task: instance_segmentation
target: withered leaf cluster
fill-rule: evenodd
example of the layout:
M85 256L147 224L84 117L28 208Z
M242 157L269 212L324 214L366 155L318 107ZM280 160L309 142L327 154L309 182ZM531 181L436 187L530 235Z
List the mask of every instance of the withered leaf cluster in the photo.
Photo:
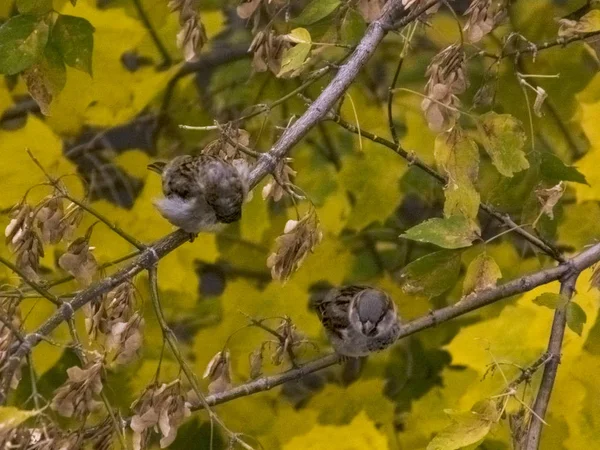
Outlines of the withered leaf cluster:
M57 191L45 198L34 208L23 200L13 208L10 214L11 219L5 230L6 243L16 256L15 264L29 280L40 281L40 260L44 255L44 245L56 244L62 241L70 241L82 218L82 210L75 205L71 204L65 210L62 196Z
M87 417L90 413L98 409L102 403L94 399L103 390L101 374L103 366L101 358L98 357L86 364L83 368L76 366L70 367L67 371L68 378L63 385L56 390L50 406L54 410L61 415L67 417L74 417L80 419Z
M276 250L267 258L267 265L271 270L271 274L273 279L285 282L301 265L304 260L315 248L322 241L322 233L320 229L318 217L314 208L311 208L308 213L299 220L289 220L286 224L283 235L279 236L276 240Z
M265 185L262 191L262 196L263 200L267 200L269 198L276 202L280 201L288 191L288 186L291 186L293 182L293 178L296 176L297 172L291 168L289 157L287 162L285 159L278 163L273 172L273 179Z
M0 367L3 367L7 362L10 355L11 346L18 340L12 330L20 330L22 322L17 299L13 298L0 297L0 314L5 321L0 321ZM11 388L16 389L21 378L21 369L19 365L11 381Z
M506 12L505 3L492 0L473 0L465 13L467 17L467 22L464 27L464 31L466 31L468 40L473 43L479 42L483 37L491 32L494 28L503 18Z
M85 305L83 309L85 315L86 328L89 335L92 339L96 339L99 333L106 335L106 349L114 352L113 360L117 364L128 364L136 357L143 342L143 335L144 319L135 309L135 287L131 282L127 281L112 289L108 294Z
M177 36L177 46L182 50L185 61L190 62L197 61L200 51L207 39L205 29L198 15L199 0L171 0L168 5L169 9L173 12L178 11L179 15L180 30Z
M465 56L463 49L460 45L455 44L446 48L435 56L428 67L426 73L429 79L425 87L426 96L421 105L430 128L434 131L439 132L447 130L453 126L460 115L458 109L461 104L457 96L463 93L468 86Z
M190 415L189 404L182 392L180 381L176 380L168 384L156 385L149 386L131 406L135 413L131 420L130 426L134 433L133 438L133 444L134 450L139 450L146 447L146 443L150 435L151 429L162 434L160 441L161 448L167 447L174 441L177 435L177 430L185 418Z
M78 450L82 448L84 438L83 433L77 432L72 432L68 433L61 430L57 427L46 424L45 426L37 428L18 427L0 430L0 448L4 449L27 450ZM92 437L91 441L94 442L93 450L109 450L109 447L98 446Z
M93 247L89 246L90 233L88 232L85 237L80 237L75 240L68 246L67 251L58 259L58 265L74 277L82 286L87 287L92 283L93 278L97 271L97 262L92 253Z

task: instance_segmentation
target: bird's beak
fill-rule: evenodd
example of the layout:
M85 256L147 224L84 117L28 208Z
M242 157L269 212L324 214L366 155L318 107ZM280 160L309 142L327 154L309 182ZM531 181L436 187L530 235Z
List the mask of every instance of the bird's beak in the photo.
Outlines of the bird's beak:
M158 173L161 176L166 165L166 163L161 161L158 161L147 165L148 170Z
M363 333L367 336L372 336L376 333L376 329L375 324L369 321L366 321L363 325Z

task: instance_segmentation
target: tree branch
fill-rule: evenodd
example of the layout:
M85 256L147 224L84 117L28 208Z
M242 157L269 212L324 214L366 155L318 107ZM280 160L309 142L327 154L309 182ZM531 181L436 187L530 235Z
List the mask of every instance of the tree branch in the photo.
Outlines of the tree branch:
M326 116L329 110L343 94L375 51L377 46L393 25L395 20L402 10L401 1L395 0L387 3L381 17L370 24L356 49L322 93L301 117L282 135L269 152L263 153L255 165L249 177L250 188L254 187L269 173L274 169L279 161L283 159L295 144L314 126ZM189 234L179 230L159 240L144 250L132 263L108 277L96 283L78 294L69 302L65 302L35 331L27 335L12 353L5 368L0 393L0 404L5 404L7 397L11 379L21 360L36 345L63 322L69 320L78 309L144 270L148 270L162 258L189 240ZM409 23L438 0L426 3L428 4L401 18L401 23Z
M555 281L583 270L600 261L600 244L597 244L568 261L564 264L521 277L491 289L467 296L450 306L433 311L426 315L403 324L398 339L404 338L416 333L435 326L506 298L527 292L545 284ZM221 404L242 397L269 390L287 382L297 380L309 374L329 367L339 362L341 358L336 354L331 354L316 359L284 373L263 377L240 385L221 393L205 396L206 403L210 406ZM545 353L527 370L514 380L511 386L518 384L527 378L534 371L542 365L551 363L549 353ZM202 405L196 404L194 409L201 409Z
M362 68L373 54L379 44L388 32L394 25L394 21L402 9L400 0L396 0L387 3L381 17L370 24L360 42L346 63L342 65L334 78L300 118L283 133L279 140L268 153L263 154L256 163L250 175L250 186L255 187L259 180L274 169L277 163L286 155L290 148L300 141L318 122L325 119L329 111L347 90ZM403 17L399 22L399 26L409 23L438 1L432 1L423 6L412 13Z
M564 306L556 309L553 321L549 340L547 353L549 359L545 366L540 386L534 403L533 410L526 440L525 450L537 450L540 443L543 420L546 413L560 362L561 356L561 351L566 324L567 308L575 290L575 285L580 272L577 271L569 273L561 282L560 294L570 300Z

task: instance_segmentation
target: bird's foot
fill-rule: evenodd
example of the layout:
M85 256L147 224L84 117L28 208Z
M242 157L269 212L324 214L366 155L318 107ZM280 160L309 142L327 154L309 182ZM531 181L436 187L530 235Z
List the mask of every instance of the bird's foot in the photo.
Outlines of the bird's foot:
M199 233L189 233L189 242L192 243L194 242L197 237Z
M356 359L357 358L349 356L343 355L339 355L338 353L339 359L339 361L338 359L340 365L344 364L349 361Z

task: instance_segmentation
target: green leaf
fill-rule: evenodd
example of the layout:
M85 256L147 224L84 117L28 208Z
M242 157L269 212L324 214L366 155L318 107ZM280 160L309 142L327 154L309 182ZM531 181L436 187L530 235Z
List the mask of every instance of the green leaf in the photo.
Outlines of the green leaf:
M478 236L473 228L473 224L468 219L463 216L453 216L444 219L438 218L430 219L408 230L399 237L420 242L431 243L444 248L452 249L468 247Z
M340 0L314 0L306 6L298 17L293 20L293 22L303 26L312 24L325 18L338 8L340 4Z
M39 19L32 15L17 15L9 20L0 27L0 73L8 75L12 75L18 73L34 64L41 54L48 40L49 27L45 21Z
M457 251L442 250L442 251L431 253L416 260L407 265L402 271L400 278L403 291L408 294L421 294L433 297L440 295L444 292L453 287L458 278L461 265L461 253Z
M491 158L494 165L501 174L507 177L512 177L514 173L529 168L529 163L525 156L523 148L526 140L526 136L521 122L509 114L498 114L494 112L490 112L481 116L477 123L484 147Z
M564 19L559 21L561 26L558 33L560 37L569 37L584 33L588 33L598 31L600 30L600 10L592 10L579 19L579 21L569 20Z
M16 4L18 11L22 14L29 14L42 15L52 11L53 6L52 4L52 0L17 0Z
M437 165L447 176L448 182L444 189L446 200L444 206L444 216L449 217L455 215L461 215L473 219L477 218L480 202L480 196L475 186L478 177L479 165L479 151L475 142L458 130L452 132L439 134L435 142L435 157Z
M463 448L481 441L487 436L490 431L493 422L473 412L452 415L453 423L437 434L427 447L427 450L453 450Z
M366 24L362 16L353 8L348 9L341 22L341 33L342 43L350 45L353 45L358 43L364 34L366 28Z
M48 116L51 100L64 88L66 81L66 68L61 56L52 44L48 44L41 60L29 68L23 71L22 75L25 82L31 95L38 104L42 113Z
M540 168L541 172L544 179L549 182L555 184L561 181L570 181L582 184L588 184L585 176L574 167L565 165L563 161L555 155L548 152L542 153Z
M498 279L502 277L501 271L498 265L493 258L485 253L481 253L471 262L467 270L463 285L463 295L467 295L473 292L481 291L490 288L495 287Z
M21 410L17 408L9 406L0 406L0 432L9 430L16 427L29 418L34 416L38 414L38 411Z
M538 305L546 307L552 309L556 309L562 307L566 304L567 300L565 297L557 293L543 293L534 299L533 302Z
M287 36L289 40L296 43L296 45L286 50L283 54L281 68L276 77L289 76L293 76L295 71L301 68L309 54L312 46L310 33L305 28L296 28L289 34Z
M56 47L62 56L66 64L80 70L92 75L92 62L93 40L94 27L85 19L79 17L64 15L60 15L56 21L52 30L51 41Z
M567 307L566 316L567 324L570 329L576 333L581 336L583 330L583 326L586 322L587 316L585 312L578 303L570 302Z

